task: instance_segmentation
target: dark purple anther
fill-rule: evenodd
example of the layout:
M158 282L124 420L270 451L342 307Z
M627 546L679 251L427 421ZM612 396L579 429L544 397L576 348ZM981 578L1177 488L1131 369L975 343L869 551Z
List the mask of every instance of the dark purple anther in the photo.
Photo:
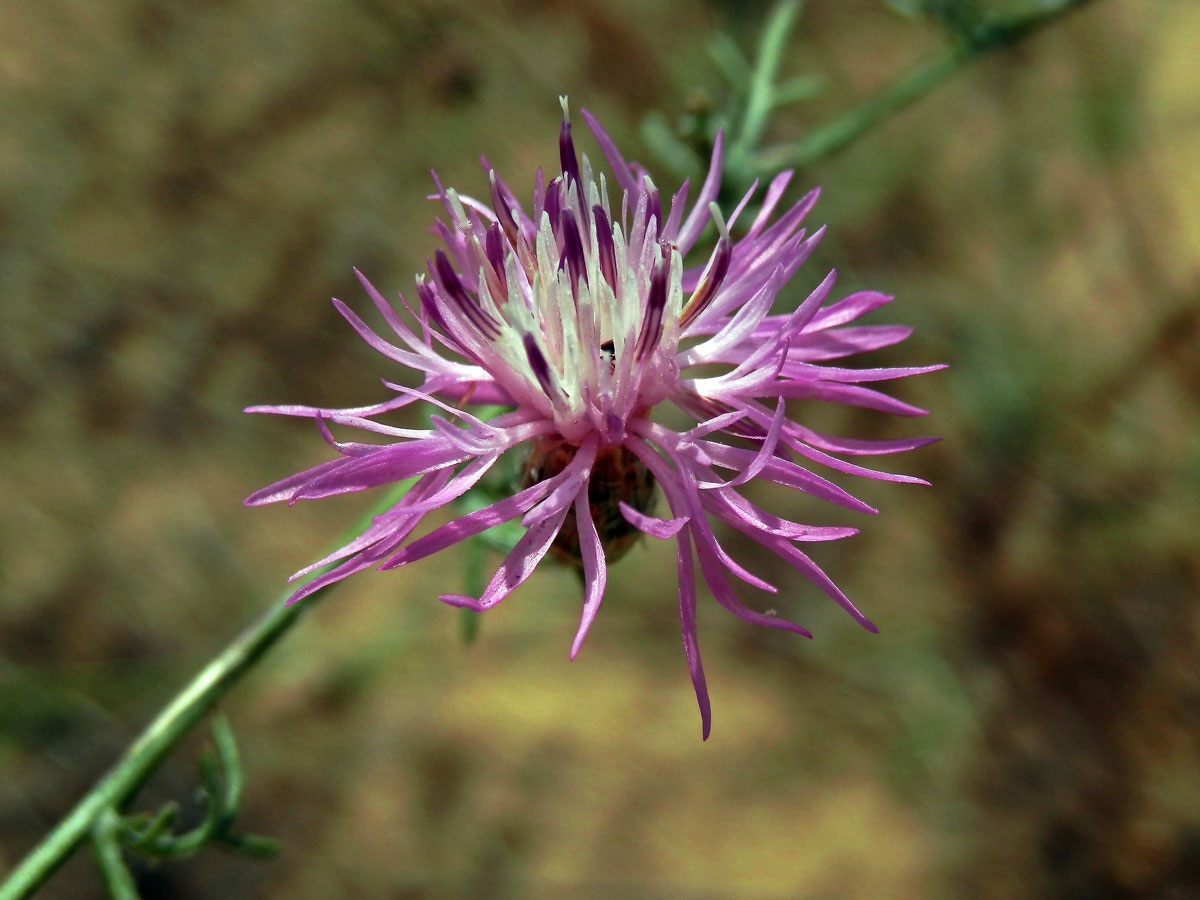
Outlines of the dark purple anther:
M474 360L475 355L466 350L450 331L438 307L433 287L423 277L418 279L416 287L422 311L440 330L447 346Z
M435 263L432 269L432 274L447 298L457 306L466 318L485 336L493 339L499 336L500 328L493 318L480 308L476 299L467 292L444 252L439 249L435 255Z
M607 216L602 206L597 204L592 207L592 211L595 218L599 267L604 278L615 293L617 286L617 281L614 246L611 227Z
M492 171L490 178L491 201L499 223L508 239L515 248L517 241L518 227L512 215L513 201L501 188L499 180Z
M561 168L564 178L565 184L569 186L573 182L577 184L581 182L580 169L572 139L570 122L564 118L561 128L559 142Z
M661 201L659 191L654 187L649 187L646 194L647 199L646 210L646 230L649 231L651 217L655 222L655 229L653 235L656 241L660 235L663 225L661 207ZM648 185L648 181L643 183Z
M462 284L460 278L443 250L438 249L435 254L435 262L431 273L446 296L458 305L465 308L474 305Z
M657 346L662 336L662 320L667 300L670 265L669 244L662 247L666 252L656 264L652 275L642 323L634 351L634 359L638 362L645 360Z
M560 269L564 264L568 269L572 294L578 300L578 282L581 278L585 278L586 265L580 233L573 214L570 209L564 209L561 214L561 230L563 238L563 248Z
M545 203L545 211L549 216L552 230L557 234L559 229L561 208L562 208L562 178L555 178L546 186Z
M680 326L686 326L696 319L709 305L724 281L729 269L732 253L732 242L727 233L723 234L719 240L695 290L680 313Z
M416 287L421 307L426 314L444 333L449 333L446 324L438 308L433 290L428 282L422 277L417 280Z
M506 298L508 289L504 255L504 235L499 224L493 223L488 229L485 236L484 245L486 257L502 288ZM497 297L497 302L503 301L504 297Z
M523 338L523 342L529 364L543 391L547 397L553 397L553 389L549 365L545 357L532 334L526 333Z

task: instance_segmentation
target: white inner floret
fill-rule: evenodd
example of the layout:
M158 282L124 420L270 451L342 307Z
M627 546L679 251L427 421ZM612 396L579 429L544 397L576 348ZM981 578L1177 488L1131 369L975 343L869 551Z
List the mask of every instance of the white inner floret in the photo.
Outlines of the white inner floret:
M461 199L450 189L446 193L458 217L457 228L479 261L476 293L480 310L496 323L496 335L473 327L460 338L519 403L530 404L554 421L561 436L570 441L596 431L615 443L625 436L625 422L638 409L658 403L669 394L679 375L674 360L679 340L679 320L683 302L681 253L672 243L658 240L659 220L648 207L654 187L647 176L629 225L628 196L624 203L623 223L612 222L602 176L598 186L584 155L580 181L569 180L559 216L573 219L580 245L572 267L564 220L556 234L549 211L543 210L530 248L525 229L517 229L505 243L503 286L481 247L480 230L467 215ZM603 272L600 242L611 235L613 284ZM601 234L594 209L600 207L609 223ZM486 206L472 203L472 209L487 214ZM654 291L655 276L665 283ZM464 315L450 315L464 325Z

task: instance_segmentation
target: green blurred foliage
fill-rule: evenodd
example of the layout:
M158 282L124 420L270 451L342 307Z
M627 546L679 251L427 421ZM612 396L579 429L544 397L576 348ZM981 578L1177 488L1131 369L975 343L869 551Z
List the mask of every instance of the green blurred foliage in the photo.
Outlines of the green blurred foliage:
M716 720L704 745L679 645L672 548L647 542L615 567L594 633L575 664L565 660L581 602L574 574L549 568L483 620L478 640L464 648L458 613L435 600L475 570L464 553L347 583L227 702L247 778L237 825L283 841L270 863L215 853L134 869L144 898L272 897L989 898L1145 898L1200 895L1200 754L1197 598L1200 594L1200 222L1194 39L1200 12L1191 0L1097 2L1025 44L992 57L795 181L825 186L814 217L831 231L793 288L797 297L836 265L840 291L879 288L899 297L872 320L916 325L915 337L869 364L951 363L952 369L897 388L934 415L916 423L859 411L796 407L806 423L862 437L944 434L943 443L892 462L934 486L853 485L883 513L868 521L764 488L753 498L798 520L861 526L863 534L815 555L882 629L872 637L781 564L730 537L730 547L783 591L747 600L800 619L816 640L753 629L705 603L699 619ZM327 448L307 424L241 415L251 402L363 403L386 394L375 379L399 375L352 334L326 301L336 295L365 310L352 264L388 293L407 289L432 247L428 168L468 193L486 190L479 152L518 187L555 165L559 92L600 115L630 156L666 172L651 152L688 121L687 150L732 102L733 47L751 59L770 6L664 0L493 4L237 0L205 5L115 0L104 3L6 5L0 11L0 412L5 422L0 474L0 870L13 863L103 770L167 696L367 505L363 497L248 511L238 504L251 489L323 458ZM810 0L780 59L779 84L819 77L822 91L771 116L764 139L791 142L944 45L947 17L976 4L892 4L923 15L910 21L871 1ZM135 806L147 810L192 792L200 733L149 784ZM56 877L45 897L96 897L97 876L85 853Z

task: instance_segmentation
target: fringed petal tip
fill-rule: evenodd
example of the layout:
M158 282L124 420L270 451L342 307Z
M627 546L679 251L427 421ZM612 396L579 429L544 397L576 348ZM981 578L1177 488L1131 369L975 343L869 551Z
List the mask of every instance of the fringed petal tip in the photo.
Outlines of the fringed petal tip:
M270 485L252 493L243 500L243 505L247 507L254 507L287 501L290 506L296 502L296 494L304 482L298 476ZM301 477L308 473L300 473Z
M712 720L711 701L709 695L706 681L699 658L697 648L693 644L691 650L697 651L695 656L689 654L688 661L689 674L692 684L697 705L701 719L702 740L707 741L711 732ZM685 637L685 647L687 642Z
M771 627L777 628L802 637L812 640L814 636L809 630L789 620L776 616L770 616L768 620L758 623Z

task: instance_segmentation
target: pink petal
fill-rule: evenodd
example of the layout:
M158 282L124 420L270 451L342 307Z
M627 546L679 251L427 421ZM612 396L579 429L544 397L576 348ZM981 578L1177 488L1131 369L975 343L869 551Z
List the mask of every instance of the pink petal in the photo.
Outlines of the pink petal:
M716 134L708 173L691 212L685 221L675 242L682 254L686 254L692 247L703 231L710 217L709 204L715 200L719 192L721 177L723 138L723 130L719 129Z
M624 518L640 531L658 539L668 539L674 537L689 520L689 516L683 516L666 520L645 514L630 506L623 501L619 501L619 508Z
M451 605L470 608L479 611L490 609L505 598L531 575L547 552L561 529L567 511L565 507L550 518L542 520L528 529L505 559L478 600L464 595L442 595L439 599Z
M801 334L792 340L788 356L809 361L838 358L885 347L901 342L911 335L912 329L906 326L892 325L856 326ZM764 324L760 330L767 334L771 333L769 325Z
M591 515L587 486L583 485L577 495L574 506L583 572L584 598L580 623L570 650L570 659L575 659L590 629L599 609L606 585L606 562L603 548Z
M928 411L896 399L877 391L852 385L845 385L833 382L811 382L791 381L776 384L772 390L772 395L796 399L812 399L858 406L892 414L906 416L920 416L927 415Z
M679 587L679 605L682 637L686 662L695 693L702 720L702 739L707 740L711 730L711 706L698 645L698 637L696 623L696 596L691 544L688 534L685 530L679 535L677 555L677 576Z
M613 140L589 111L580 108L580 114L592 132L621 188L632 195L637 192L638 186L631 172L630 166L625 160Z
M813 330L829 328L848 323L893 300L893 296L871 291L864 291L852 294L824 309L813 321Z

